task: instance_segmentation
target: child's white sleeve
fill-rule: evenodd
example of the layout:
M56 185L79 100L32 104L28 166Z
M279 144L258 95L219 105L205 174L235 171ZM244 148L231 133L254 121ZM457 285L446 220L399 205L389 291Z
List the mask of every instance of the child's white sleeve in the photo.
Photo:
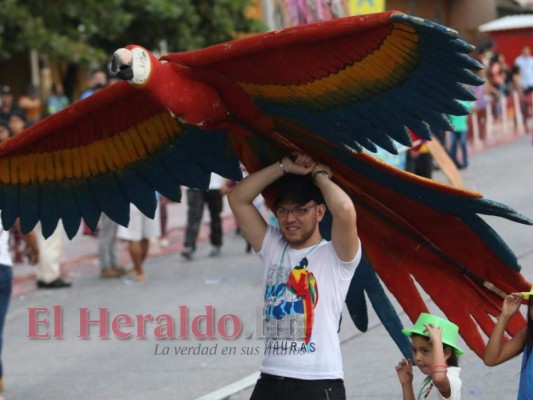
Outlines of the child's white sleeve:
M460 368L456 367L448 367L447 375L450 383L451 395L447 398L442 396L438 390L437 391L439 400L461 400L461 389L462 383L460 377Z

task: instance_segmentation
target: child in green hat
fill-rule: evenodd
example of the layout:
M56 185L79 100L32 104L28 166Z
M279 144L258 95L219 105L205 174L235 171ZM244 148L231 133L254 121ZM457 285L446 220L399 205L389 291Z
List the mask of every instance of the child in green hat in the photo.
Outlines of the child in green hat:
M530 292L514 293L509 295L504 299L501 313L487 344L483 360L487 366L494 366L505 362L513 358L523 352L517 400L533 398L533 359L530 354L533 347L533 287ZM527 300L528 304L527 319L527 326L512 338L503 344L503 338L505 330L509 322L518 311L523 300Z
M396 367L397 374L402 387L403 400L439 399L444 400L461 400L461 382L457 356L463 354L463 350L457 346L458 332L458 326L445 319L426 313L421 313L413 328L401 330L405 335L411 337L413 356L413 361L426 376L416 397L412 384L413 378L412 361L404 359L400 361Z

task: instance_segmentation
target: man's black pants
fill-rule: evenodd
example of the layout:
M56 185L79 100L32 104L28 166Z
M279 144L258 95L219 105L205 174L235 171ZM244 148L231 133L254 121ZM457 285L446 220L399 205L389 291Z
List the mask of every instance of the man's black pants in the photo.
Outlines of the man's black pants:
M256 384L250 400L345 400L346 398L343 380L339 379L313 380L305 380L275 376L276 375L262 374Z

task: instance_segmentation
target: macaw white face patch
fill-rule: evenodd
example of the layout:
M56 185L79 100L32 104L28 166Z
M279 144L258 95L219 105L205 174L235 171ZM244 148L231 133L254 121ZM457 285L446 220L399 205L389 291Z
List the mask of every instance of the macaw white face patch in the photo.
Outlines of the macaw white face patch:
M145 84L148 80L150 75L151 69L151 62L150 58L148 54L144 49L140 48L135 48L131 51L132 53L133 59L132 63L133 75L132 83L141 85Z

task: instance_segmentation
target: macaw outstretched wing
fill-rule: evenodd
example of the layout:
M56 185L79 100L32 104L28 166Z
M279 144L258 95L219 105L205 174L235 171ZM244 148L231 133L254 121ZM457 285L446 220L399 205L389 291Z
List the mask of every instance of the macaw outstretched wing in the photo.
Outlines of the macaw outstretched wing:
M129 203L133 203L146 215L153 216L156 208L155 190L178 202L181 196L180 185L202 188L208 188L211 170L238 179L242 178L238 160L232 151L224 151L228 148L226 132L208 131L181 124L143 92L132 88L129 84L121 82L96 93L87 99L80 101L32 126L20 134L0 144L0 204L3 227L8 228L19 218L23 232L31 231L39 220L46 238L52 233L61 219L67 235L71 238L77 233L82 218L93 230L96 226L102 211L122 225L127 225L129 220ZM207 141L213 146L203 146Z
M514 253L479 215L498 216L515 222L532 225L533 221L504 205L485 199L478 193L453 187L408 173L391 166L368 154L352 152L332 144L326 144L313 134L287 122L282 128L284 140L274 145L250 136L238 136L240 149L249 148L246 154L256 154L259 160L247 160L250 170L279 160L280 155L274 148L284 147L284 141L332 167L334 174L333 179L351 196L357 211L358 229L368 263L356 272L346 301L352 318L360 330L366 331L365 291L386 328L407 358L411 349L401 331L401 322L374 275L374 270L414 323L421 312L429 312L417 284L424 290L449 319L459 326L460 333L467 345L481 358L485 347L483 334L490 335L494 327L496 318L501 313L502 295L513 292L527 291L532 287L519 272L521 268ZM508 333L513 335L526 326L522 315L516 315L508 326ZM326 217L322 223L321 232L328 239L332 220ZM272 205L276 195L271 188L263 193L268 204ZM456 305L461 298L461 306Z
M468 56L474 48L458 38L456 32L431 22L395 12L389 12L318 23L247 38L236 43L224 44L196 51L165 56L165 60L220 74L237 83L272 120L280 137L272 138L287 150L301 149L335 168L339 184L350 193L357 207L364 247L371 264L413 320L427 309L414 282L419 283L448 317L460 326L463 337L479 356L483 355L484 343L480 330L489 335L502 300L484 286L494 285L506 293L527 289L531 286L517 272L520 268L513 253L477 214L497 215L524 223L532 222L503 206L481 198L480 194L467 191L454 191L447 187L394 171L362 154L351 154L346 149L375 149L375 144L393 153L397 151L391 138L405 145L411 145L406 126L427 140L433 130L453 130L445 114L467 114L458 100L475 100L467 85L480 85L483 81L474 73L483 66ZM363 284L379 313L391 316L390 303L379 302L379 296L371 296L379 288L369 272ZM397 327L398 318L384 317L386 327L406 354L405 340ZM459 308L441 288L442 281L456 290L469 306ZM358 309L364 299L360 291L348 308ZM525 324L518 316L509 329L512 334Z
M464 114L468 112L457 100L475 98L465 86L483 83L474 71L482 66L466 55L474 48L457 38L457 33L440 25L396 12L334 20L241 39L200 50L163 56L161 62L137 45L121 50L116 58L120 76L131 81L132 86L122 83L105 89L36 124L18 136L0 144L0 205L4 228L12 225L18 216L25 232L41 219L44 235L51 234L60 218L69 236L75 235L82 218L93 228L102 212L123 225L127 224L129 203L135 203L146 215L152 215L155 207L154 190L174 199L179 198L179 185L206 188L212 171L233 179L240 179L239 159L251 173L295 151L302 151L333 168L335 181L350 195L357 209L360 234L367 259L374 268L363 275L353 298L365 301L361 291L366 291L392 336L401 335L389 303L376 301L380 284L371 272L376 272L413 321L426 307L416 284L420 285L451 320L458 324L465 342L480 356L485 348L480 331L490 333L502 302L494 292L506 293L529 290L530 286L519 273L520 268L513 253L479 215L495 215L529 225L530 220L500 204L483 199L480 194L457 189L399 171L358 150L379 147L396 152L392 139L409 146L407 127L428 140L432 129L450 129L446 114ZM518 315L508 329L511 335L526 324ZM455 295L463 300L461 309L445 288L453 287ZM273 190L264 191L271 206ZM320 228L328 237L328 226Z
M445 114L465 114L469 111L457 100L475 100L475 95L463 85L479 85L484 81L472 71L482 69L482 65L468 56L474 47L457 38L457 32L432 22L393 11L389 12L327 21L254 36L196 51L165 55L162 60L186 65L197 70L219 74L239 85L265 114L292 120L320 135L327 141L359 150L364 147L375 152L375 144L391 152L397 152L391 138L405 145L412 144L406 126L421 136L429 140L431 129L453 130Z

